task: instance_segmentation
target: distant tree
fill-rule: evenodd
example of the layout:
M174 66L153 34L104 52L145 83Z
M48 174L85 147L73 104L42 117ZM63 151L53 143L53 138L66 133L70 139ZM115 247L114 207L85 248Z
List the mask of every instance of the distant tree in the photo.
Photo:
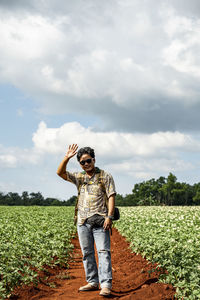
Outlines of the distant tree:
M124 203L123 206L137 206L138 204L138 199L133 196L133 194L129 194L125 195L123 202Z
M18 205L22 205L21 197L20 197L18 193L16 193L10 192L9 194L8 192L6 199L7 205L12 205L10 206Z
M58 199L54 199L51 203L52 206L60 206L61 204L59 200Z
M73 196L71 197L66 201L66 205L69 206L75 206L76 200L77 200L77 196Z
M43 205L44 199L44 198L40 192L36 192L38 193L30 193L30 201L31 205Z
M48 206L55 205L51 203L55 203L55 201L59 201L57 203L57 207L59 204L59 206L63 205L60 203L62 202L55 198L51 198L49 197L43 200L45 201L41 202L44 203L41 205Z
M7 205L7 201L6 198L7 200L7 195L3 194L5 193L0 192L0 205Z
M167 182L164 184L163 185L161 189L160 189L164 197L164 204L167 205L172 205L173 203L173 189L177 188L176 187L176 183L177 179L176 176L171 173L170 172L167 178Z
M175 175L170 172L167 178L161 176L157 179L152 178L152 179L135 184L131 194L128 194L124 196L120 194L116 194L116 206L126 206L149 205L200 205L200 182L193 185L177 182L177 179ZM73 196L66 200L62 201L55 198L49 198L44 199L43 195L39 192L35 193L33 192L29 194L26 190L20 195L16 193L11 192L7 194L0 192L0 205L30 205L53 206L74 206L77 200L77 196Z
M30 201L28 192L27 191L23 191L25 192L22 192L21 200L23 201L21 201L23 206L24 204L25 206L30 205Z
M122 195L118 194L116 194L115 203L116 206L124 206L124 197Z
M200 205L200 192L199 190L193 198L193 201L194 205Z

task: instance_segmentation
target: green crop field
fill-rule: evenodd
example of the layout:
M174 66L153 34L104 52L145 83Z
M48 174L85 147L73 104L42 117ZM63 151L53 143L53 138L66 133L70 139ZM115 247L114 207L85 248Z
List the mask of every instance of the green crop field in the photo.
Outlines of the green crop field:
M161 276L161 281L173 284L177 289L177 297L185 299L200 299L200 207L125 207L120 209L121 215L121 219L115 223L115 227L131 242L132 251L140 253L149 260L167 269L168 274ZM0 206L0 298L3 299L9 296L16 285L32 282L36 282L37 273L35 269L40 270L46 265L64 264L67 268L67 258L72 248L70 240L76 229L73 223L74 207L12 207Z
M158 266L163 267L168 270L168 274L161 276L161 282L170 283L177 288L177 296L181 299L189 299L193 300L200 299L200 207L125 207L120 209L121 215L121 219L116 222L115 226L131 243L131 247L134 252L139 253L149 260L158 264Z
M67 266L67 258L72 248L70 241L72 234L76 231L73 221L74 207L19 207L14 207L0 206L0 298L3 299L9 296L14 287L23 283L25 284L36 281L37 273L35 269L40 270L44 265L48 265L52 266L56 264L62 264Z

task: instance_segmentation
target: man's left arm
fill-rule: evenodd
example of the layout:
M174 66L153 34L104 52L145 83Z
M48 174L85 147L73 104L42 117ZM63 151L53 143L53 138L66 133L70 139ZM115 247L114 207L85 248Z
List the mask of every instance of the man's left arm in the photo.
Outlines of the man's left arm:
M105 219L104 224L103 226L105 230L110 229L112 226L112 218L114 214L115 202L115 194L114 194L110 196L108 200L108 215Z

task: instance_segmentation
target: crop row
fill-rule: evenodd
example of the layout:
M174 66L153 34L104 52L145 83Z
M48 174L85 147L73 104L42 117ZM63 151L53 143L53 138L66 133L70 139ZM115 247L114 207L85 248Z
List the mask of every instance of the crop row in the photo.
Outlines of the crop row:
M67 258L72 248L72 246L70 242L72 234L75 232L75 228L73 224L73 217L74 209L65 207L12 207L0 206L0 298L3 299L9 296L11 292L16 285L25 284L32 282L36 282L37 275L37 271L42 269L44 265L48 265L53 266L57 264L67 265Z
M159 268L160 266L169 272L160 276L160 281L171 284L176 287L177 297L181 299L189 299L193 300L200 299L200 207L125 207L120 209L121 215L121 219L116 222L115 226L131 243L131 247L134 252L142 254L145 258L154 263L157 263Z

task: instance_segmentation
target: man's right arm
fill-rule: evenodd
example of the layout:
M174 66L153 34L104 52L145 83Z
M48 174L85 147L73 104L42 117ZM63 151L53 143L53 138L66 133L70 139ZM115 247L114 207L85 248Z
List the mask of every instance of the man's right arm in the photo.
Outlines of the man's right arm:
M76 155L78 147L77 144L73 144L71 147L71 144L68 148L68 150L64 158L61 162L57 170L57 174L65 180L67 180L67 175L66 170L67 164L71 158L75 155Z
M65 155L65 157L61 162L58 168L57 173L57 174L65 180L67 180L66 167L69 160L69 157L68 159Z

